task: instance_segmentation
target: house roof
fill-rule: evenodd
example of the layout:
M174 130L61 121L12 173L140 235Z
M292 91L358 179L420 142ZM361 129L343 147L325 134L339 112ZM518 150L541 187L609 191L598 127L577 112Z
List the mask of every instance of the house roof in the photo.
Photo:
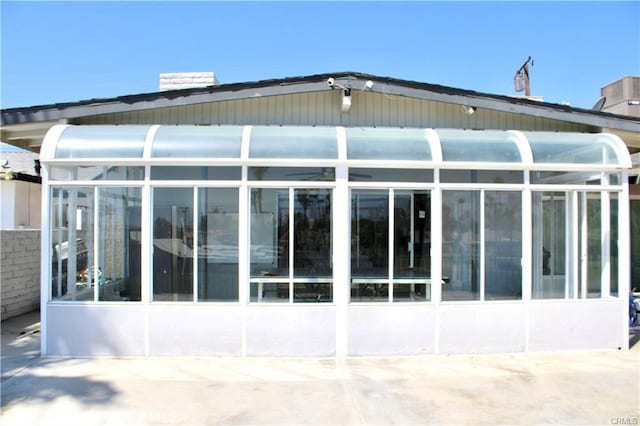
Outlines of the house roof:
M39 159L39 155L34 153L8 144L2 143L0 146L0 178L8 180L18 180L36 183L40 183L41 179L36 169Z
M45 123L49 126L58 122L87 116L159 108L191 105L200 103L332 90L326 81L331 78L344 87L361 90L369 80L374 84L366 90L380 93L463 105L531 116L565 121L607 129L615 129L623 132L640 133L640 119L636 118L558 104L501 95L485 93L439 85L354 72L337 72L304 76L217 85L213 86L137 94L72 102L5 109L1 110L1 123L4 128L14 128L28 133L38 127L38 123Z

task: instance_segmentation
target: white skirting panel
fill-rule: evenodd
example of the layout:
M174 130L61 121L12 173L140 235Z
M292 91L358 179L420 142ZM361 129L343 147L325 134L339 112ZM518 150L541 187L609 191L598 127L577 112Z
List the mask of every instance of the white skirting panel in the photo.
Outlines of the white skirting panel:
M180 304L59 304L53 303L46 307L46 354L53 356L94 357L186 356L297 356L324 357L336 355L337 310L335 305L264 305ZM624 299L515 302L475 302L432 304L384 304L348 305L345 326L347 356L378 356L442 354L505 353L532 351L611 350L625 347L626 307Z
M624 342L623 330L626 325L622 323L623 316L621 315L622 303L619 299L604 300L596 299L592 300L568 301L537 301L531 304L530 317L530 335L529 350L534 351L584 350L613 350L625 347Z
M434 354L436 308L432 305L405 305L401 304L391 305L352 305L348 306L348 355L403 355Z
M295 306L247 306L246 333L246 355L251 356L331 356L335 355L336 341L336 307L321 304L316 306L301 305Z
M233 306L214 305L203 303L196 305L192 304L184 305L158 304L149 306L149 356L155 356L240 356L242 344L242 307L237 305Z
M456 354L521 352L525 350L526 335L525 330L525 313L526 305L522 302L501 302L495 303L486 302L482 303L466 303L446 304L440 305L439 344L438 354Z
M139 305L135 306L94 305L50 304L46 309L47 318L46 325L47 355L55 356L98 357L145 356L144 331L145 326L144 315L144 307Z

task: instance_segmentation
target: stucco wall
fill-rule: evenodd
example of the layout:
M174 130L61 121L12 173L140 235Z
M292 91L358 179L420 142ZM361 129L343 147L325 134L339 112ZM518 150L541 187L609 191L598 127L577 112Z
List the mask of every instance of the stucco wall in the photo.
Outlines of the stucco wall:
M1 319L4 320L28 312L39 309L40 303L40 230L1 230L0 235L0 282L1 298L0 302L1 310Z
M33 229L40 228L41 202L41 185L33 183L25 182L14 180L8 181L0 181L0 195L1 199L0 220L0 229L19 229L26 228Z

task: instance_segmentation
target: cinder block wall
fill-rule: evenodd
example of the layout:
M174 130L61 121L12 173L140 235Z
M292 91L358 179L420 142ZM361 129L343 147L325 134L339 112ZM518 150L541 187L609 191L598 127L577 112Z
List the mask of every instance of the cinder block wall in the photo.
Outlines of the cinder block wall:
M1 318L3 320L39 309L40 305L40 230L0 230L0 296Z

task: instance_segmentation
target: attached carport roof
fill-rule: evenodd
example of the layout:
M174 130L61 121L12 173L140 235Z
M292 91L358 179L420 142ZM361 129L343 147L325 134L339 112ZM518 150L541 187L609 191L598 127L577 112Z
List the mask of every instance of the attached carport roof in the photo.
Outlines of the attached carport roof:
M635 118L568 106L500 95L490 94L444 86L353 72L338 72L305 76L218 85L214 86L138 94L107 98L18 108L4 109L1 113L1 125L17 131L22 130L28 133L29 129L40 123L50 125L66 120L88 116L169 107L177 107L202 103L332 90L327 84L327 79L332 77L343 86L361 90L369 79L375 84L368 90L373 92L455 104L570 122L621 132L631 138L640 133L640 120Z

